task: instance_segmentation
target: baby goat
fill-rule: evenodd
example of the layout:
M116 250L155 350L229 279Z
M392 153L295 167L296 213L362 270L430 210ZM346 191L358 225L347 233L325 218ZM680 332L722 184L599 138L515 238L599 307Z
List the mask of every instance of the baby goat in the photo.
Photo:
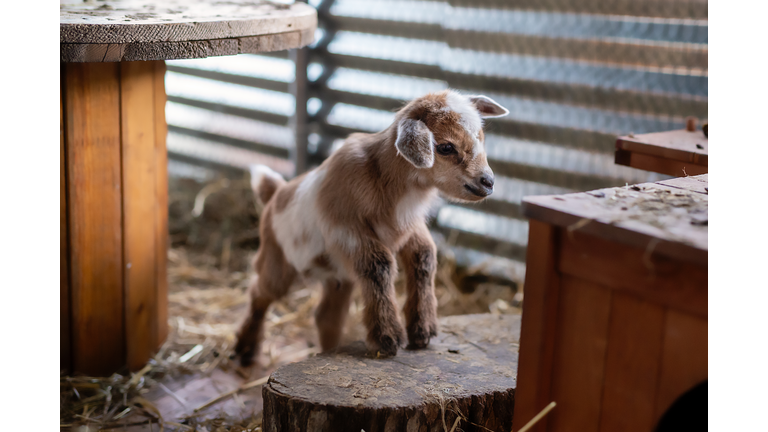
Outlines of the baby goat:
M315 281L323 282L323 295L315 315L321 347L325 351L334 349L338 345L354 285L360 285L365 301L364 320L367 330L367 347L373 354L393 357L403 345L407 334L409 348L425 348L438 329L434 280L436 265L436 248L426 224L426 215L438 192L451 201L478 202L493 193L494 177L486 159L482 118L504 116L509 112L490 98L483 96L466 96L447 90L415 99L397 113L393 124L385 130L374 134L351 134L341 147L317 168L286 183L281 176L260 165L252 171L252 186L258 198L264 205L260 223L261 245L254 263L258 277L250 288L250 312L239 330L236 351L244 365L249 365L260 350L265 315L270 304L283 296L295 285ZM398 318L395 295L396 253L406 270L407 300L404 309L406 323L405 330Z

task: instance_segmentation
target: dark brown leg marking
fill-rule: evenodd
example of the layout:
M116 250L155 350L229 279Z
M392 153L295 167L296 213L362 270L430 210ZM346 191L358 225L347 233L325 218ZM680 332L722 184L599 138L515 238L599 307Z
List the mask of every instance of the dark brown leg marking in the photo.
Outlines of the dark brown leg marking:
M259 286L259 279L250 288L251 296L249 309L249 313L237 333L237 343L235 347L235 354L240 357L241 365L246 367L251 365L259 354L264 331L263 326L263 322L268 309L273 300L271 296L264 295L263 290Z
M355 262L355 271L361 286L365 302L364 321L368 331L366 343L371 353L381 356L387 357L396 355L398 350L405 342L405 332L398 318L396 304L394 283L396 272L396 264L393 254L384 246L376 240L370 240L363 247Z
M424 348L428 345L431 338L437 335L438 328L437 311L437 303L434 291L434 280L437 266L436 249L433 241L427 231L426 236L422 233L416 234L410 239L399 253L406 275L406 281L408 297L404 309L409 343L408 348L413 349L419 349Z
M260 352L260 348L263 337L263 321L269 306L272 302L281 298L287 293L297 276L295 269L287 262L271 228L272 211L271 206L267 206L262 216L261 227L261 245L254 264L258 279L250 286L250 310L248 315L237 333L237 343L235 347L235 354L240 357L241 365L246 366L251 365Z

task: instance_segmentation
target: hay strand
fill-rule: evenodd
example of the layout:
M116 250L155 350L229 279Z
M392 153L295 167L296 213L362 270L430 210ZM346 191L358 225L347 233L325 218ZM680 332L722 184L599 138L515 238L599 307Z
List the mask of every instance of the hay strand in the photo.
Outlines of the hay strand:
M455 432L456 429L461 419L461 417L457 417L450 431L451 432Z
M220 395L213 398L207 402L200 406L194 409L194 412L198 412L203 410L229 397L234 395L239 392L245 390L265 384L268 380L270 376L266 376L243 385L233 390L224 393Z
M557 405L554 401L549 404L520 429L519 428L518 432L526 432L530 429L547 414Z

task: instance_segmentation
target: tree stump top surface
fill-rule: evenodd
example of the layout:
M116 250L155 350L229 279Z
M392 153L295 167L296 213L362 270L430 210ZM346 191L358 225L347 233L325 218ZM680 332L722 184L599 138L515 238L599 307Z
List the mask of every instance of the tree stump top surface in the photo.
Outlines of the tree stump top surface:
M317 15L315 9L304 3L285 4L262 0L161 0L150 2L142 0L107 0L103 1L69 2L60 6L60 38L62 62L82 62L160 60L262 52L302 47L311 42L317 25Z
M367 357L364 343L357 342L342 348L331 354L321 355L282 367L272 374L265 389L304 403L327 406L378 409L414 408L443 401L474 397L513 390L516 386L519 336L520 332L520 316L482 314L445 317L440 320L441 327L438 335L425 350L401 350L394 358L380 359Z

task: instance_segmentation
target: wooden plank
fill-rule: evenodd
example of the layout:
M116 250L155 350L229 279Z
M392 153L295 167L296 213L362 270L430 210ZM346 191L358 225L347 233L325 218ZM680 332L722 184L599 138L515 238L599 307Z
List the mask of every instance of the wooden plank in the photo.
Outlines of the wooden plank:
M615 292L612 299L611 314L605 370L600 427L601 431L645 432L653 429L654 407L664 327L664 309L657 305L634 297Z
M635 247L645 248L651 243L655 253L683 261L706 265L708 253L708 228L706 223L708 211L708 195L655 183L645 183L629 187L610 188L594 191L561 195L526 197L523 201L523 211L526 216L543 221Z
M608 327L611 310L611 290L593 283L567 276L562 276L558 315L557 336L554 355L555 360L552 376L552 400L557 402L557 407L550 415L551 431L597 431L601 414L601 396L603 387L605 362L608 339Z
M526 263L525 300L523 307L518 382L514 412L514 426L517 430L529 421L550 402L551 373L553 365L553 351L555 336L560 279L555 267L556 248L558 237L556 230L550 225L531 219L529 227L529 238ZM545 417L533 430L544 431L548 421Z
M704 194L708 194L708 174L701 174L703 175L683 177L660 181L657 183L667 186L687 190Z
M61 67L65 68L66 154L68 181L69 226L72 316L72 352L73 370L98 375L111 373L123 366L125 355L123 313L121 207L121 171L119 78L118 64L68 64Z
M309 48L290 50L289 55L295 66L295 77L292 83L289 84L290 93L294 96L295 104L295 108L294 113L290 120L290 126L293 130L294 134L294 148L291 154L291 159L294 165L295 173L294 171L293 176L301 175L309 169L309 153L308 146L309 124L309 116L307 108L309 81L307 77L307 67L309 63Z
M699 175L708 173L708 168L691 162L683 162L658 156L642 154L642 153L627 152L623 150L617 150L617 156L615 160L617 164L644 170L678 177L688 175ZM618 155L621 154L621 159Z
M70 312L70 304L68 244L67 201L67 194L65 144L65 130L63 112L63 96L60 92L60 369L70 372L71 363ZM64 88L64 84L62 81L61 92Z
M142 396L155 406L166 423L166 431L168 422L183 423L189 416L194 416L198 422L225 417L231 419L245 419L262 412L262 386L257 386L237 392L237 397L226 398L199 412L194 412L194 409L222 394L236 389L262 375L267 376L270 371L262 372L245 380L232 369L225 371L220 368L215 368L209 373L180 374L166 377L163 381L164 387L155 386ZM127 426L111 429L116 432L158 432L159 428L156 424L152 427L146 423L142 425ZM137 423L143 417L132 413L123 418L125 424Z
M148 61L170 59L202 58L214 56L233 55L245 53L258 53L298 48L310 44L314 38L314 28L305 30L238 38L192 41L111 44L85 43L60 43L60 62L113 62Z
M616 148L636 154L640 154L697 165L706 168L708 164L708 139L701 130L690 131L684 130L678 130L618 137L616 144Z
M701 382L708 378L708 320L671 310L667 312L658 390L656 394L655 415L655 422L657 422L663 414L679 396Z
M701 266L677 261L657 254L650 248L633 248L580 232L569 233L563 228L558 270L565 274L588 280L606 287L638 296L657 304L682 310L703 317L707 317L708 309L708 291L707 265Z
M156 198L154 102L154 64L149 62L121 62L120 66L123 199L123 218L124 236L123 241L124 283L127 363L130 370L137 370L144 366L154 349L157 330L156 271Z
M254 2L250 0L233 0L212 4L204 0L187 0L182 6L176 1L159 0L151 3L104 0L98 4L69 2L60 9L60 43L106 44L119 44L139 42L162 42L201 41L217 39L247 37L313 29L317 26L317 13L313 7L301 2L288 5L271 2ZM183 14L177 11L183 6Z
M167 125L165 116L166 96L164 85L166 66L164 61L153 62L154 66L154 76L153 80L154 92L153 110L154 114L155 154L155 195L156 205L155 218L156 272L157 335L153 346L158 347L164 343L168 334L168 285L167 278L168 234L168 157L166 145L167 131Z

